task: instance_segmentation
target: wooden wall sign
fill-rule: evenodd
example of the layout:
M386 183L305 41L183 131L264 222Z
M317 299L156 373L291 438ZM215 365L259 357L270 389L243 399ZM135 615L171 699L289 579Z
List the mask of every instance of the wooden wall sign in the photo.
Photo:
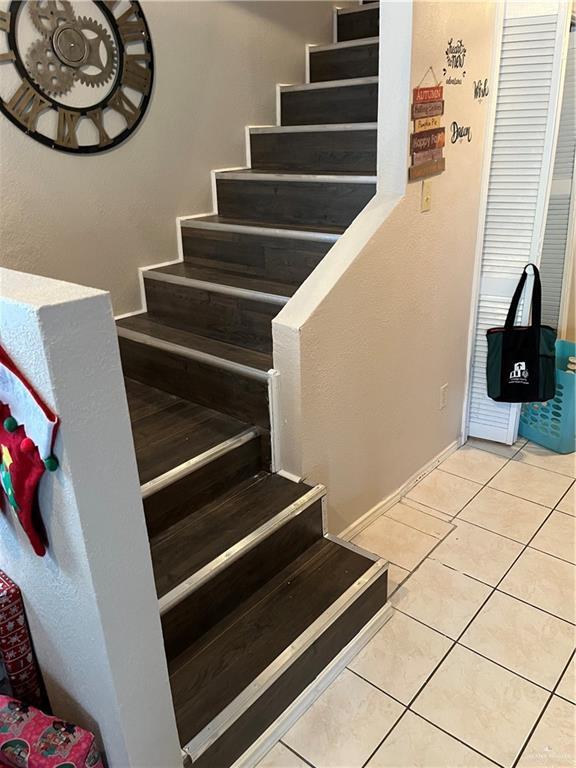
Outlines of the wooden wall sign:
M441 116L435 116L431 117L421 118L414 120L414 128L415 132L425 131L441 127Z
M436 161L442 159L442 149L427 150L429 151L418 152L413 155L413 166L420 165L425 162Z
M444 127L415 133L411 134L410 149L411 153L416 153L441 148L445 146L445 130Z
M441 119L444 112L443 85L437 84L429 87L417 87L413 89L412 110L412 119L414 123L414 131L411 135L410 140L411 165L409 169L409 181L424 179L442 172L445 168L445 160L441 149L446 145L445 129L441 124Z
M440 160L431 161L410 167L409 172L409 177L411 181L416 180L420 180L439 174L445 170L445 158L441 158Z
M413 103L412 108L412 119L415 119L442 115L444 110L444 101L435 101L433 102Z

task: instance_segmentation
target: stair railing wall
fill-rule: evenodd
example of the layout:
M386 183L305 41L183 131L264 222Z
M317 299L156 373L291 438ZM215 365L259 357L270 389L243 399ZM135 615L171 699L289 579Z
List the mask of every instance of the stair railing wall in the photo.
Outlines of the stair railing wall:
M351 537L379 513L403 496L422 472L430 470L442 455L458 446L466 367L466 330L469 316L480 186L479 181L488 103L473 98L473 80L490 75L496 3L381 3L378 126L378 192L273 321L274 367L279 373L279 465L290 474L329 486L328 523L330 531ZM413 88L431 65L440 77L449 40L462 38L469 48L466 80L460 85L445 85L446 172L432 180L432 210L421 212L421 183L407 184L409 121L409 104ZM450 143L450 122L471 127L471 141ZM446 407L440 404L440 389L448 382L449 395Z
M274 425L273 434L276 450L278 468L291 475L301 477L306 474L302 440L302 399L301 384L302 348L302 329L320 307L324 299L345 275L365 246L386 220L406 191L410 108L410 92L413 22L413 2L388 2L380 4L379 51L379 73L394 73L394 77L385 77L386 88L379 87L378 100L377 177L377 194L338 240L328 254L273 321L274 355L274 367L280 374L278 389L279 403L276 410L279 416Z
M109 293L0 268L0 294L1 344L62 422L54 449L60 469L41 478L39 502L50 545L44 557L36 556L13 513L0 514L0 566L21 587L35 649L54 714L95 731L109 766L137 766L143 768L182 766L172 704L141 496Z

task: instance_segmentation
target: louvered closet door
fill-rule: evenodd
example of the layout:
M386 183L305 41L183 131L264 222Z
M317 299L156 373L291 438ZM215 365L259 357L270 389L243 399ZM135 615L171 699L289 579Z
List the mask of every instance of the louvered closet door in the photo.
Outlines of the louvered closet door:
M512 294L524 265L530 261L539 263L549 185L552 155L558 121L556 117L564 40L568 32L567 8L560 3L555 14L504 19L491 158L484 225L476 322L473 345L468 415L468 435L508 443L516 439L520 406L495 402L488 398L486 390L486 329L503 325ZM520 308L518 321L527 322L527 303Z
M543 286L542 318L544 323L558 328L561 308L562 290L567 252L570 217L571 197L573 193L573 177L576 140L576 32L572 31L570 35L563 93L563 98L554 165L553 176L540 266Z

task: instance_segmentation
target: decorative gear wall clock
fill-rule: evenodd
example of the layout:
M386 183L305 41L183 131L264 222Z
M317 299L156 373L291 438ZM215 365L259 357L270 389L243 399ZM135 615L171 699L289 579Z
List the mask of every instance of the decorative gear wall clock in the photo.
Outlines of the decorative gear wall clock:
M72 153L95 153L109 149L123 142L138 126L144 115L150 99L153 76L153 51L148 27L140 3L130 0L83 0L73 3L68 0L14 0L0 3L0 109L14 124L31 137L54 149Z

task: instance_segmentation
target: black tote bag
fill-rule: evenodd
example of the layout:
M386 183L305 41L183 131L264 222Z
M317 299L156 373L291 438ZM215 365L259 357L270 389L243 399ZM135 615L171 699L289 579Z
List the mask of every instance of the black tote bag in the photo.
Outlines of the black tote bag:
M518 403L547 401L555 396L555 351L556 331L550 327L541 325L541 282L538 268L533 264L528 264L524 269L513 296L504 327L492 328L487 331L488 354L487 361L487 384L488 396L498 402ZM532 267L534 276L531 311L531 326L514 326L518 306L526 283L528 267Z

